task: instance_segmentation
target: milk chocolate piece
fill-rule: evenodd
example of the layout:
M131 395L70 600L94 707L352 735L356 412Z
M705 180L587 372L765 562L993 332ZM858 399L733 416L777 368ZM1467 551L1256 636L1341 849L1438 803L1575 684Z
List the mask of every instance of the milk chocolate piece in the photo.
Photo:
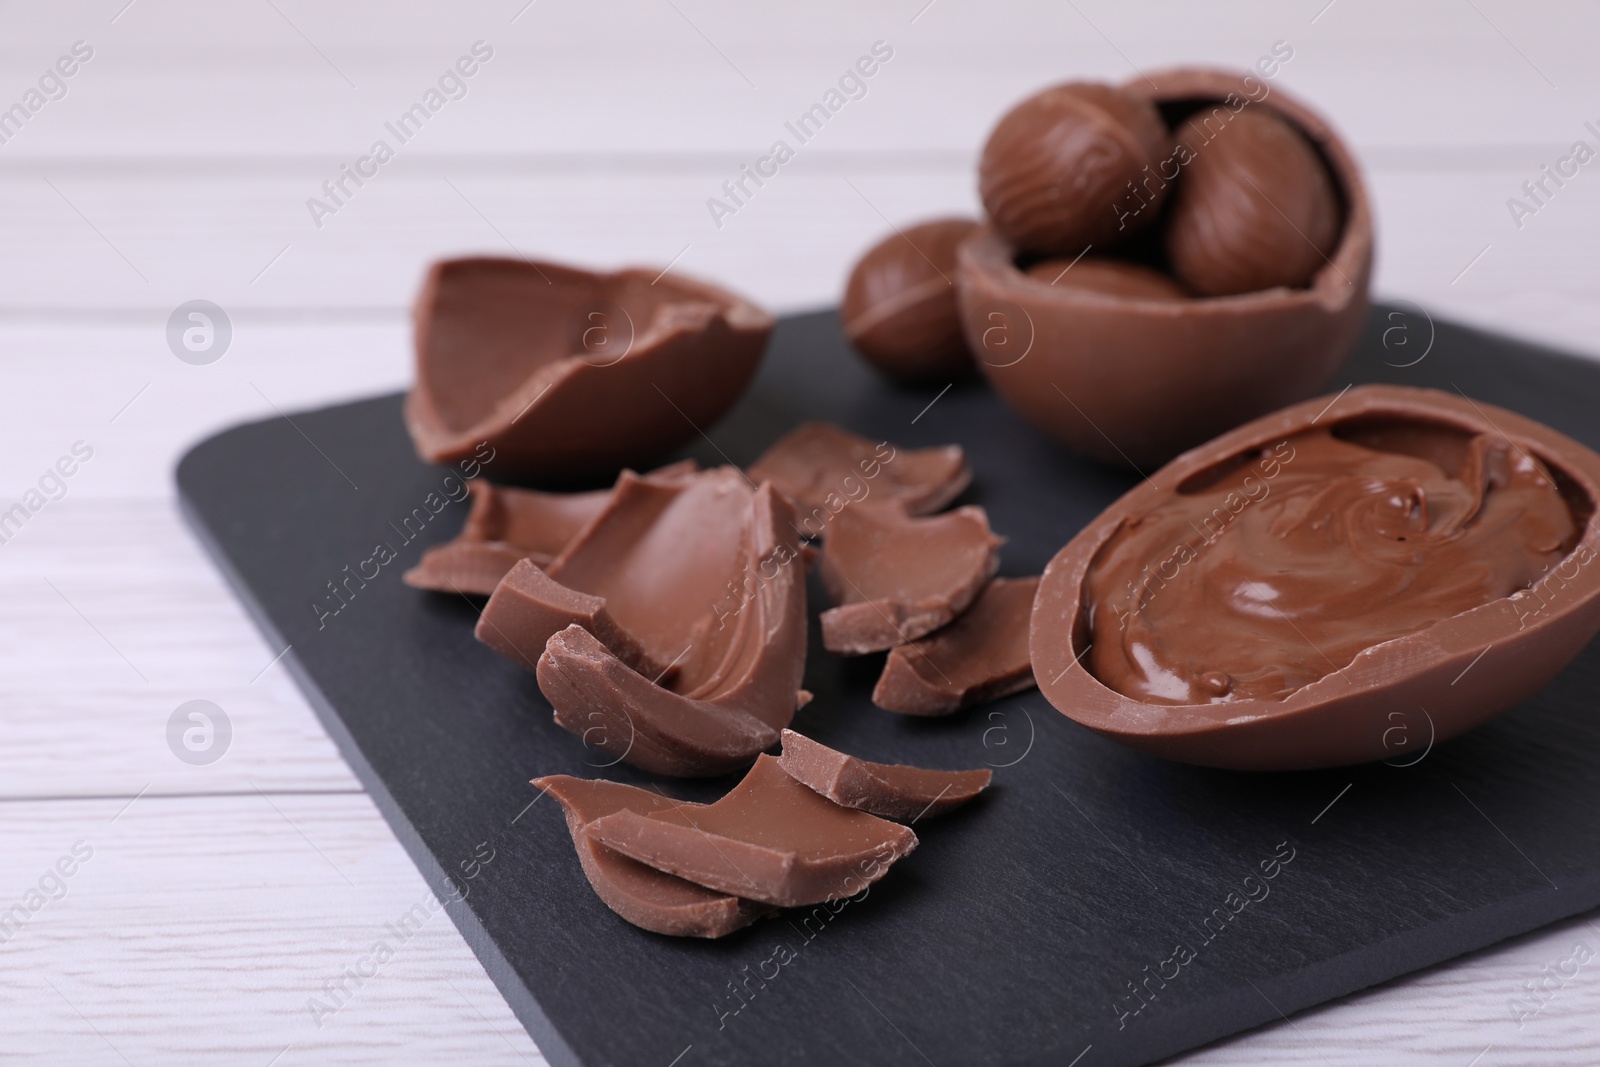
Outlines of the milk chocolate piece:
M1081 259L1047 259L1034 264L1025 271L1029 277L1050 285L1066 287L1125 299L1171 301L1188 299L1189 295L1180 284L1161 272L1137 263L1101 258L1086 257Z
M583 832L587 824L623 809L643 814L674 807L698 808L651 791L617 783L555 775L534 779L532 783L561 804L583 871L600 899L623 919L646 930L667 935L718 938L746 926L772 910L766 906L714 891L647 866L603 845Z
M1340 205L1331 178L1312 146L1287 122L1269 112L1248 106L1237 112L1219 104L1191 115L1179 128L1176 139L1193 153L1176 188L1165 226L1165 245L1171 269L1197 293L1216 296L1243 293L1280 286L1304 287L1326 263L1340 230Z
M459 538L426 549L416 566L403 573L402 580L411 587L431 591L487 596L516 564L524 559L539 560L541 555L504 542Z
M879 707L904 714L926 716L944 715L1034 687L1029 651L1029 620L1039 578L994 578L984 588L972 605L950 624L919 640L891 648L871 699Z
M831 514L856 502L898 502L912 515L927 515L941 510L963 492L973 477L963 450L956 445L919 449L900 449L887 442L876 443L827 423L804 423L775 443L747 469L752 480L767 481L798 504L802 532L809 537L819 537Z
M592 746L634 766L660 774L682 777L708 777L737 771L778 740L778 730L744 707L749 702L718 695L719 699L692 699L652 681L581 625L572 625L550 637L536 666L540 690L554 707L554 721ZM791 717L796 699L792 688L785 708Z
M967 337L980 369L1007 403L1043 433L1096 460L1148 470L1240 423L1324 390L1367 324L1372 257L1372 216L1365 186L1353 156L1328 124L1277 86L1269 95L1245 106L1284 119L1318 150L1343 206L1341 232L1308 287L1179 301L1121 299L1061 284L1045 286L1016 267L1018 248L994 231L978 232L958 250L958 296ZM1238 76L1204 69L1152 72L1157 91L1138 79L1127 89L1147 96L1175 121L1234 92L1240 100L1262 96Z
M1187 762L1260 771L1330 766L1385 758L1397 723L1419 739L1443 740L1472 728L1537 691L1600 630L1600 567L1591 566L1600 543L1600 455L1532 420L1455 394L1390 386L1366 386L1305 402L1255 421L1178 458L1117 501L1059 552L1042 577L1030 625L1030 650L1044 696L1068 717L1137 748Z
M580 530L600 513L611 498L611 490L571 493L553 493L497 486L478 478L467 482L472 498L471 510L460 534L454 540L427 549L416 566L403 575L404 582L416 588L487 596L518 561L525 558L540 566L550 564ZM654 470L648 477L668 480L696 472L697 464L691 459Z
M818 572L837 605L821 613L823 644L831 651L849 655L879 651L912 641L948 623L968 607L998 568L998 548L1004 541L991 532L984 509L970 505L945 514L922 518L910 517L897 508L851 506L839 512L827 529Z
M713 424L742 394L755 372L774 321L767 313L725 289L646 268L599 274L544 262L472 257L438 263L431 268L415 307L417 379L406 405L405 419L419 455L433 463L464 459L485 441L493 447L496 478L613 473L623 465L640 463L697 436L697 428Z
M887 818L915 821L923 816L943 814L968 802L988 787L993 773L987 769L948 771L866 761L835 750L786 728L782 733L783 748L779 761L784 771L809 788L837 804Z
M895 861L914 850L918 838L909 828L834 803L789 776L774 757L762 754L738 786L716 802L702 807L675 807L644 814L623 810L590 823L584 831L598 842L653 867L721 892L782 907L803 906L855 894L882 877Z
M604 648L633 671L641 673L657 685L678 669L673 659L656 658L635 635L611 615L606 598L577 591L553 579L542 569L525 559L517 562L497 587L476 626L476 637L499 653L530 671L536 671L549 639L563 630L576 626L596 637Z
M954 275L956 246L979 226L971 219L939 219L895 231L866 252L853 268L847 283L840 311L844 333L863 358L889 377L908 383L942 383L972 369L973 361L963 334L956 304Z
M537 671L541 689L555 708L555 720L590 744L635 766L665 774L708 775L737 770L770 744L807 696L799 688L804 666L806 629L803 561L789 504L768 485L754 490L736 469L722 468L670 481L623 474L606 507L546 569L520 561L494 591L478 623L477 636L496 651Z
M1069 83L1048 88L1021 102L1003 116L984 145L979 164L979 194L994 227L1020 248L1041 254L1078 255L1088 245L1104 248L1154 220L1168 186L1155 172L1170 151L1171 137L1156 107L1147 98L1126 89L1101 84ZM1132 210L1148 202L1149 210Z

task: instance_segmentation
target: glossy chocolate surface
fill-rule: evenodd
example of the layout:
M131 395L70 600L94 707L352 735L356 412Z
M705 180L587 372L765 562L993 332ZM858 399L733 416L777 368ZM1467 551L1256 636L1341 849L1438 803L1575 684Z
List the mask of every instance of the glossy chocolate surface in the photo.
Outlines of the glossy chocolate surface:
M821 613L823 643L830 651L852 655L884 650L916 639L945 625L967 608L998 568L998 550L1003 539L993 535L982 507L969 506L936 516L916 518L894 507L854 506L840 511L826 532L818 573L837 605Z
M1042 260L1030 266L1025 272L1029 278L1054 286L1065 287L1128 299L1169 301L1189 299L1190 295L1180 284L1165 274L1141 264L1097 257L1085 257L1078 260L1067 258Z
M1372 217L1361 173L1348 149L1323 119L1276 87L1246 109L1260 109L1288 121L1322 155L1342 202L1343 232L1308 287L1178 301L1121 299L1068 286L1039 284L1016 267L1019 249L994 230L978 233L958 252L958 294L968 338L980 369L1004 399L1033 426L1063 444L1105 462L1147 471L1225 430L1322 390L1357 339L1366 317L1372 261ZM1248 89L1240 77L1217 71L1186 69L1150 73L1158 91L1137 80L1126 87L1179 116Z
M552 562L581 530L603 510L611 497L611 490L570 493L553 493L499 486L480 478L467 482L473 503L460 535L448 542L428 548L417 565L403 575L406 583L416 588L488 596L517 562L525 558L542 567ZM655 470L647 477L667 479L696 472L697 463L685 461Z
M554 706L556 721L592 745L636 766L675 775L710 775L738 769L769 745L806 697L800 690L806 639L804 567L791 505L768 485L755 490L738 470L724 467L675 480L622 475L605 509L544 569L522 560L504 579L482 612L476 631L483 643L538 673L541 690Z
M1175 137L1191 154L1173 195L1164 234L1168 260L1174 272L1199 295L1222 296L1273 288L1305 286L1326 263L1340 232L1340 203L1332 181L1313 147L1289 123L1264 109L1243 105L1237 113L1221 105L1200 110L1181 124Z
M711 425L741 395L755 373L772 326L769 314L722 288L645 268L598 274L546 262L471 257L437 263L430 271L414 308L417 378L406 405L406 423L420 456L435 463L466 457L483 441L495 447L495 478L573 478L642 463L698 435L695 427Z
M667 935L717 938L747 926L769 911L768 907L700 886L647 866L601 844L583 832L594 820L625 810L646 814L675 806L696 807L649 790L614 782L581 779L562 774L533 779L532 784L560 803L583 871L600 899L626 921L647 930Z
M784 771L809 788L837 804L887 818L912 821L948 812L970 801L987 788L993 776L989 769L950 771L868 761L833 749L786 728L782 733L782 752L778 760Z
M589 824L584 831L598 842L656 868L722 892L783 907L806 905L857 894L886 873L891 865L917 847L917 837L910 829L832 802L788 775L773 756L761 755L739 785L711 805L668 808L646 814L623 810Z
M1408 422L1368 429L1359 424L1303 431L1259 452L1211 485L1183 488L1150 510L1133 516L1102 548L1086 577L1085 600L1093 622L1088 666L1097 679L1124 694L1150 703L1187 704L1281 698L1349 664L1361 651L1525 589L1572 550L1578 524L1545 465L1490 428L1470 435L1453 428Z
M1128 209L1129 193L1168 152L1171 137L1155 106L1140 95L1112 85L1069 83L1048 88L1021 102L999 120L981 152L978 179L980 196L992 225L1018 248L1043 255L1077 255L1090 244L1104 248L1154 220L1166 183L1149 185L1152 209L1134 216Z
M945 715L1031 688L1034 684L1029 651L1029 621L1039 578L996 578L990 581L969 608L948 625L919 640L891 648L872 696L875 706L907 715L931 716Z
M797 504L802 535L812 538L821 537L832 516L851 504L896 502L912 515L937 513L961 494L971 482L972 474L964 452L958 444L917 449L900 448L887 441L875 442L827 423L803 423L774 444L746 469L753 482L769 481Z
M1042 578L1030 625L1030 649L1042 691L1057 709L1086 726L1157 755L1211 766L1272 770L1338 765L1384 758L1387 727L1424 710L1437 741L1468 730L1537 691L1600 629L1600 569L1592 565L1599 542L1600 455L1525 417L1460 395L1392 386L1367 386L1302 403L1257 420L1176 459L1116 502L1057 554Z
M940 219L904 228L885 237L858 260L847 281L840 313L845 334L862 357L890 378L909 383L928 383L949 380L973 367L957 310L954 277L957 245L979 226L972 219Z

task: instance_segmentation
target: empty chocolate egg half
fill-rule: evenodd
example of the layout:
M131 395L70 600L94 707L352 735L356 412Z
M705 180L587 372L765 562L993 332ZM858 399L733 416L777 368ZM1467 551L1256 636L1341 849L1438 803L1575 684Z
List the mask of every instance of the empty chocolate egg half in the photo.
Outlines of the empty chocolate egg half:
M1547 427L1503 409L1455 394L1391 386L1365 386L1298 404L1238 428L1177 458L1113 504L1057 554L1042 578L1030 622L1030 654L1042 692L1067 717L1133 747L1182 762L1237 769L1288 770L1411 757L1506 710L1544 686L1600 629L1600 516L1600 455Z
M766 312L726 290L669 273L638 269L599 274L549 263L473 257L436 263L415 304L416 382L405 404L405 419L419 455L432 462L449 462L468 456L483 441L494 447L491 478L570 477L614 473L623 465L638 465L698 435L738 399L754 375L774 321Z
M1353 156L1323 119L1279 90L1253 79L1213 70L1183 69L1152 74L1159 91L1139 80L1126 90L1144 95L1175 125L1203 107L1258 109L1288 123L1316 150L1338 193L1341 234L1306 288L1277 288L1226 296L1165 301L1065 284L1098 250L1053 285L1017 267L1021 250L992 227L963 242L957 256L958 299L965 331L980 369L1006 401L1038 429L1075 450L1107 462L1146 470L1249 419L1311 395L1324 388L1354 344L1367 318L1372 257L1372 219L1366 191ZM1186 179L1176 148L1156 169L1180 186Z

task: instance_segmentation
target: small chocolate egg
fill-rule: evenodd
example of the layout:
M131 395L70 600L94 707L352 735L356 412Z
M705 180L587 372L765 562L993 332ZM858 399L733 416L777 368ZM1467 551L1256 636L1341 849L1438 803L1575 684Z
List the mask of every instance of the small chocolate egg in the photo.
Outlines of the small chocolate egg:
M1236 112L1221 103L1192 115L1179 127L1176 152L1182 165L1165 230L1166 252L1174 273L1198 293L1218 297L1278 287L1304 288L1328 261L1341 232L1341 209L1332 178L1310 143L1285 120L1259 107L1246 106Z
M852 269L840 309L844 332L859 353L882 373L904 383L924 383L956 377L973 366L956 306L955 267L957 246L979 226L974 220L951 218L930 221L895 232L868 250Z
M1160 176L1160 165L1170 152L1170 134L1153 102L1123 88L1089 83L1070 83L1049 88L1021 102L999 120L982 151L979 167L979 193L989 218L1003 237L1025 251L1042 255L1078 255L1088 246L1104 249L1154 221L1170 183Z

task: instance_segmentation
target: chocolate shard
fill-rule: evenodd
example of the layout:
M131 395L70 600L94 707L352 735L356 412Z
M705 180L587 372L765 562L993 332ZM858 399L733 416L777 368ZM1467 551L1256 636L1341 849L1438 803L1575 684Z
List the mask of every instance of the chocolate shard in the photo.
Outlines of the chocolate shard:
M950 624L921 639L891 648L871 699L878 707L903 714L925 716L945 715L1035 686L1029 654L1030 615L1039 577L1017 579L997 578L991 580L970 607Z
M912 515L932 514L947 506L971 483L971 471L963 451L957 444L923 449L900 449L886 442L875 442L826 423L804 423L778 441L747 469L752 480L769 482L797 503L801 511L800 524L807 536L819 537L830 516L848 503L896 501Z
M883 876L892 864L916 848L917 836L908 828L834 803L789 776L774 757L763 754L737 786L718 801L700 808L675 807L644 814L624 810L589 823L584 832L600 843L655 868L718 891L783 907L802 906L856 894Z
M655 270L633 269L601 274L549 263L494 258L469 258L436 263L430 271L415 305L416 383L406 402L405 421L419 455L430 462L456 462L486 443L493 448L496 477L573 476L602 472L645 461L695 437L695 427L712 424L738 399L753 377L773 325L772 316L726 289Z
M563 774L534 779L531 783L560 803L583 871L599 898L625 921L647 930L671 936L718 938L742 928L771 911L769 907L715 891L652 868L603 845L583 832L587 825L598 819L624 810L645 814L676 806L695 807L646 790L614 782L578 779Z
M411 587L430 591L482 596L488 596L511 569L524 558L540 563L541 557L516 546L496 541L475 541L458 538L426 549L416 566L403 573L403 581Z
M554 493L497 486L480 478L467 482L473 504L460 534L452 541L426 549L418 564L402 576L407 584L421 589L488 596L519 559L529 559L541 566L551 563L583 528L600 513L611 499L611 489L576 493ZM669 481L694 474L699 469L694 460L685 460L656 469L643 477Z
M887 818L915 821L923 816L943 814L970 801L989 786L993 773L987 769L949 771L871 762L832 749L787 728L782 733L782 751L779 761L782 769L799 782L837 804Z
M912 641L946 625L966 609L997 570L1002 539L991 532L984 509L971 505L937 517L913 518L896 508L851 506L837 513L828 529L818 572L837 605L821 613L823 643L830 651L850 655L879 651Z
M723 468L672 481L623 474L605 510L544 570L524 560L497 587L477 625L479 639L537 674L559 724L635 766L675 775L711 775L737 770L770 745L808 695L801 690L806 636L804 561L793 527L793 508L768 485L755 490L735 468Z
M659 681L676 665L656 661L631 633L616 623L607 609L605 598L570 589L549 577L544 570L525 559L517 562L497 587L491 601L494 611L484 610L477 625L477 636L485 645L534 672L551 636L569 627L577 625L597 638L602 644L631 669Z
M587 630L575 624L550 637L536 667L540 690L554 707L554 722L581 738L587 744L633 766L656 773L681 777L704 777L730 773L741 768L779 739L777 730L741 708L682 696L632 669Z

